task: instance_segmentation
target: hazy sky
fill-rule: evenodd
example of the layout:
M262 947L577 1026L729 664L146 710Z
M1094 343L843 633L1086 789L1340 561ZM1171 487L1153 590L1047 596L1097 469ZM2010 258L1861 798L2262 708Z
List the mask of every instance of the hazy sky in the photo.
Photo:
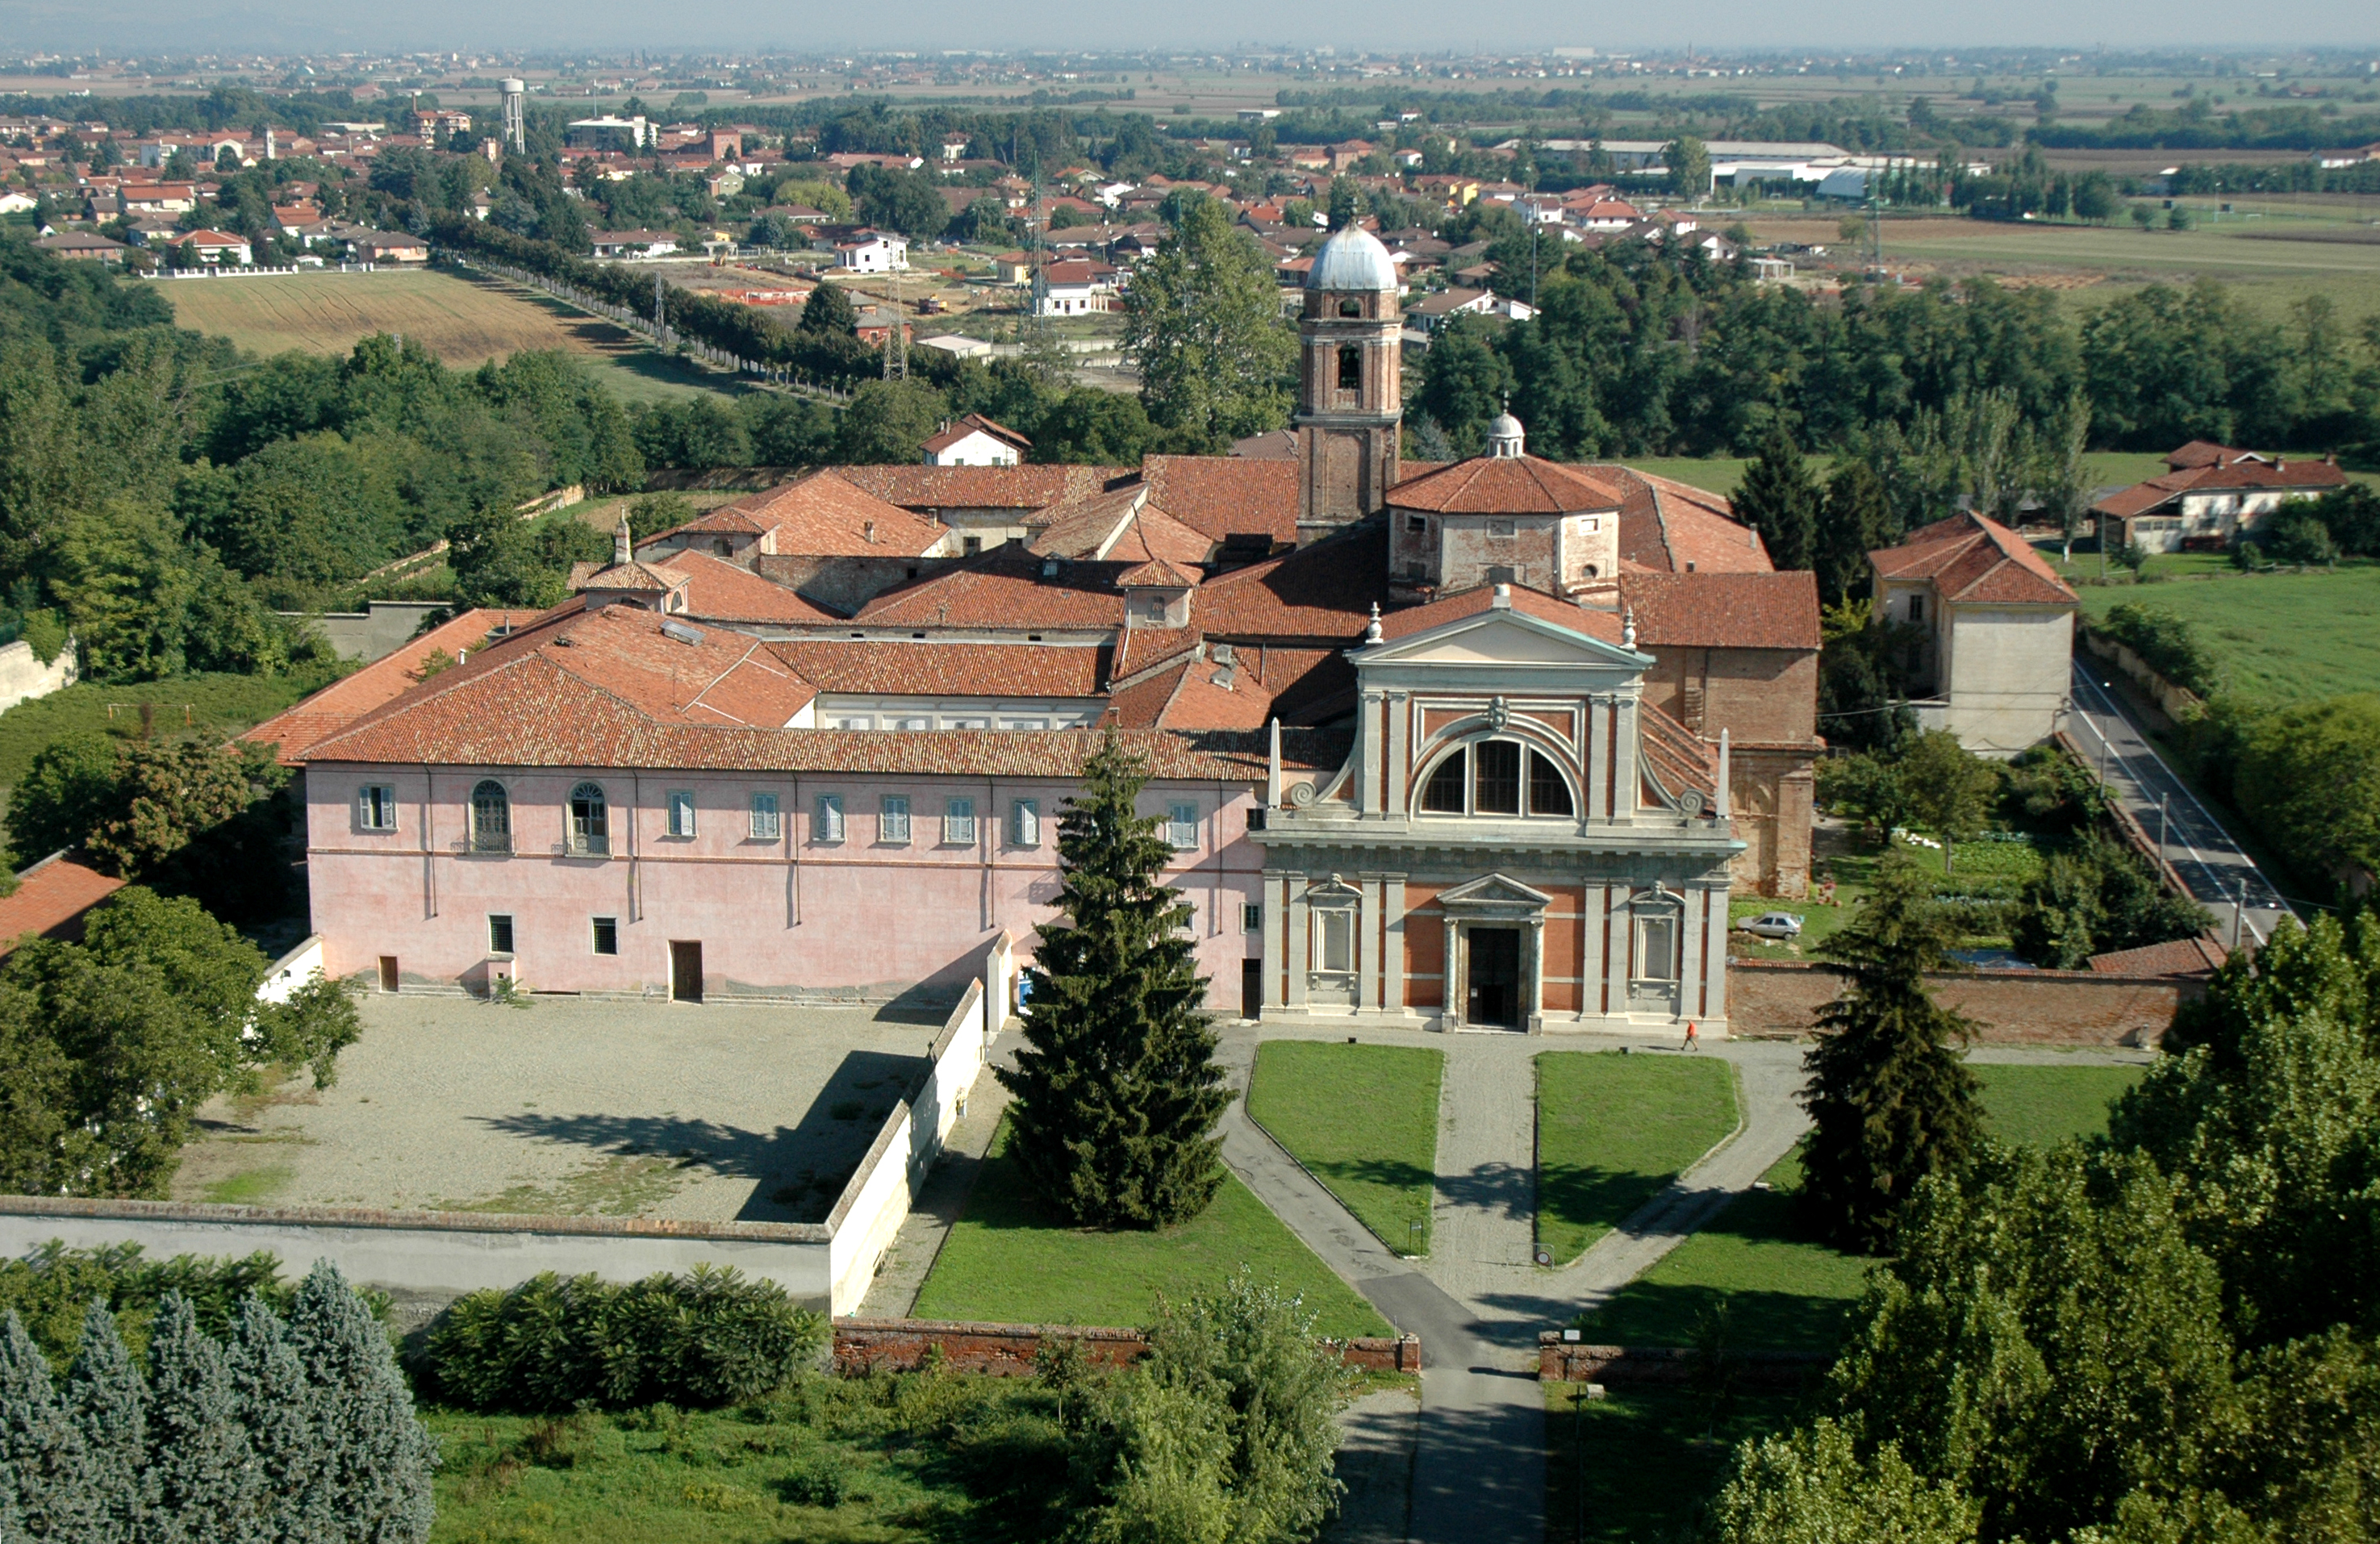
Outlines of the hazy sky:
M1805 0L1800 4L1698 6L1545 0L1469 6L1435 0L1334 0L1287 6L1271 0L1221 0L1155 6L1113 0L1060 0L988 6L976 0L916 0L895 6L753 3L664 6L647 0L423 0L399 5L311 0L0 0L0 49L228 50L647 48L660 51L786 48L1228 47L1242 43L1384 49L1537 49L1554 46L1801 49L2056 44L2075 46L2335 45L2380 49L2380 10L2368 0L2292 0L2284 4L2241 4L2237 0L2010 0L1990 6L1906 3L1902 0Z

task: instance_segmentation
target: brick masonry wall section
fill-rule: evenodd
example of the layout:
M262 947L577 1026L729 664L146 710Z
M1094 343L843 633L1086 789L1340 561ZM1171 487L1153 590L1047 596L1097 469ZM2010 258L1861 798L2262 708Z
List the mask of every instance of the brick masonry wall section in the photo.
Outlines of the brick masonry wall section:
M2198 983L2176 978L2121 976L2082 971L2032 971L1929 972L1926 979L1937 1002L1974 1021L1976 1044L2154 1047L2164 1036L2180 1002L2203 990ZM1797 1035L1811 1030L1819 1010L1840 991L1841 979L1815 965L1800 962L1734 959L1730 962L1730 1028L1732 1035Z
M1696 1353L1688 1349L1628 1347L1562 1342L1560 1331L1540 1331L1539 1373L1540 1381L1597 1383L1610 1385L1685 1385L1694 1380L1698 1371ZM1765 1389L1800 1389L1826 1371L1833 1359L1822 1354L1754 1351L1729 1355L1737 1383Z
M833 1359L837 1373L855 1377L880 1366L894 1370L911 1370L925 1363L929 1350L939 1350L942 1366L955 1371L1007 1376L1031 1376L1037 1351L1044 1336L1079 1341L1091 1363L1120 1368L1138 1360L1148 1349L1144 1332L1136 1329L953 1321L840 1319L834 1325ZM1323 1342L1338 1349L1346 1367L1371 1371L1419 1372L1422 1364L1420 1339L1409 1335Z

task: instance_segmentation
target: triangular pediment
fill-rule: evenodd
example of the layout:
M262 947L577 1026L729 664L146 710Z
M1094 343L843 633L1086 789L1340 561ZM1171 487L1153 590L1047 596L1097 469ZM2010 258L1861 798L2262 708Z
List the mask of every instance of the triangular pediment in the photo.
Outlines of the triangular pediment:
M1513 907L1540 908L1551 903L1550 895L1500 874L1490 874L1440 893L1439 903L1443 907Z
M1641 663L1632 651L1524 613L1495 611L1464 618L1362 651L1362 664L1401 664L1589 666L1634 672Z

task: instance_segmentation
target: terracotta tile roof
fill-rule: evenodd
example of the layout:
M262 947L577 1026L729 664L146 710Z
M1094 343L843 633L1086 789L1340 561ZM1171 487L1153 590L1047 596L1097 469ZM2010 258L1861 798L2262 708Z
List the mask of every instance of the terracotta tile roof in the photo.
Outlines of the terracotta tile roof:
M759 640L724 629L690 626L638 608L614 605L591 614L574 605L562 608L318 741L302 760L466 762L496 765L558 764L600 746L625 747L673 726L782 726L815 698L815 688L791 674Z
M1054 517L1038 530L1027 545L1033 553L1080 559L1136 563L1160 558L1192 567L1204 563L1216 545L1212 538L1170 516L1149 499L1147 484L1134 483L1092 495L1050 513Z
M1199 576L1185 573L1160 558L1151 558L1126 570L1116 577L1119 588L1195 588L1199 582Z
M1186 658L1113 695L1107 721L1123 727L1158 727L1180 731L1233 730L1253 731L1263 727L1271 714L1272 698L1244 664L1221 665L1211 658Z
M337 681L238 736L240 742L276 746L282 765L298 766L306 750L320 738L349 724L417 686L416 675L431 654L442 651L451 657L471 653L495 630L532 624L542 614L531 612L477 609L468 611Z
M575 579L575 589L612 593L648 594L665 594L678 587L681 578L639 560L627 563L606 565Z
M658 570L682 577L686 581L684 615L690 620L753 624L799 623L841 620L838 614L815 605L792 590L733 563L692 548L666 555L651 565Z
M1000 440L1021 451L1030 450L1032 442L1021 434L978 414L970 413L952 422L941 432L926 441L923 449L930 454L948 449L979 432Z
M1384 642L1393 640L1494 610L1504 609L1527 614L1617 646L1621 638L1621 619L1612 613L1586 610L1572 602L1518 585L1507 586L1507 593L1500 597L1494 585L1480 585L1383 616L1382 631Z
M1405 478L1387 492L1386 501L1390 506L1453 514L1553 514L1619 508L1623 492L1585 469L1524 456L1512 457L1476 456L1422 475Z
M1297 551L1216 577L1200 587L1194 598L1194 620L1209 636L1235 638L1313 639L1352 641L1363 633L1372 604L1389 605L1387 526L1377 516Z
M2092 956L2087 963L2093 972L2140 977L2208 977L2228 960L2228 949L2214 938L2202 934L2186 939Z
M1299 464L1293 460L1151 455L1144 457L1140 474L1149 489L1151 501L1175 518L1217 541L1234 533L1264 533L1280 541L1294 541L1299 504Z
M871 599L852 620L876 626L990 627L1021 630L1048 627L1121 627L1124 619L1124 596L1113 582L1123 565L1046 560L1002 547L982 554L978 560L895 587ZM1042 571L1047 563L1056 563L1058 573L1045 577Z
M1042 509L1103 491L1110 482L1130 475L1130 469L1065 465L1022 465L1014 467L936 467L899 464L836 468L837 475L873 496L914 511L950 509Z
M1100 696L1108 650L1103 647L847 640L820 638L771 643L769 648L789 669L822 692L866 694L1057 697L1084 698Z
M2333 462L2315 460L2269 463L2259 460L2238 460L2222 464L2210 461L2170 471L2113 493L2093 505L2095 511L2119 518L2137 517L2172 502L2184 494L2230 491L2274 491L2315 492L2345 485L2349 479Z
M2202 439L2193 439L2168 455L2164 460L2169 469L2176 470L2227 464L2252 454Z
M1645 764L1664 788L1674 796L1695 791L1704 796L1706 809L1717 796L1717 748L1691 732L1653 703L1639 700L1639 746Z
M2076 605L2078 599L2037 552L2008 528L1971 511L1912 531L1901 545L1870 553L1878 572L1889 579L1928 578L1946 601L2034 604Z
M100 872L64 850L34 863L18 875L18 889L0 900L0 958L12 952L27 934L70 940L80 939L83 917L89 910L123 887L127 881Z
M1698 571L1691 574L1641 573L1622 575L1620 585L1623 605L1633 611L1641 648L1670 647L1815 650L1821 647L1820 613L1815 576L1808 572L1732 573Z
M824 469L734 503L638 542L638 547L676 536L744 529L775 530L774 552L781 555L832 556L916 556L932 551L948 538L947 529L857 485L846 474L862 468Z
M1653 572L1769 572L1774 567L1756 531L1733 520L1730 500L1706 490L1615 465L1596 466L1597 474L1623 491L1620 517L1620 553L1624 565Z
M1124 628L1118 636L1110 677L1111 687L1121 687L1164 663L1195 653L1205 646L1204 635L1193 628Z

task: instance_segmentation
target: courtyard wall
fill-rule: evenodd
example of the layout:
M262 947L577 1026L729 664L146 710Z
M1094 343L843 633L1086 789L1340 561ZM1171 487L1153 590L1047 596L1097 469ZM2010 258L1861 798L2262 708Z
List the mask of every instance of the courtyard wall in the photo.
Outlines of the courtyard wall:
M2152 1048L2161 1039L2181 1001L2204 990L2199 984L2180 978L2124 976L2084 971L2034 970L1927 973L1926 981L1937 1002L1973 1020L1976 1043ZM1738 959L1730 962L1730 1032L1734 1035L1799 1035L1813 1028L1818 1011L1841 990L1842 979L1810 962Z

